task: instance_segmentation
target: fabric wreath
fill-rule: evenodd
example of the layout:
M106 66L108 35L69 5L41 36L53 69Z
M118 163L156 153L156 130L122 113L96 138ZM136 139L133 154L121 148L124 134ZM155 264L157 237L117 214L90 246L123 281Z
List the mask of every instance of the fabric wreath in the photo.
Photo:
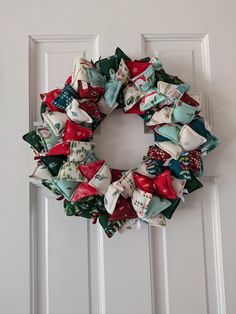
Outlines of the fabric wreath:
M130 230L141 220L150 225L162 227L166 225L166 219L171 219L177 207L184 196L202 187L201 182L197 179L203 175L203 162L202 157L219 145L220 141L211 132L207 123L200 114L201 110L200 104L188 94L190 90L190 86L176 76L166 73L160 60L155 57L132 61L121 49L117 48L114 55L94 62L79 58L75 59L72 75L65 81L65 85L60 89L55 89L40 95L42 102L40 111L43 122L33 130L24 135L23 139L30 144L35 156L36 165L30 177L40 181L46 187L57 196L58 200L64 199L64 206L66 215L71 215L92 219L93 223L99 222L108 237L112 237L117 231L121 233L125 230ZM93 133L100 123L114 110L122 107L125 114L138 114L154 135L154 143L135 169L123 170L113 169L96 155Z

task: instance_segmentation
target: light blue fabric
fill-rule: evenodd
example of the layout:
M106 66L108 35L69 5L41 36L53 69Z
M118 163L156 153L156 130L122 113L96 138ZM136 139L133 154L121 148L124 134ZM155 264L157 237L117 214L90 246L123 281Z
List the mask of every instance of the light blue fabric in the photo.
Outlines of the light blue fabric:
M194 107L187 104L186 103L179 100L175 100L174 105L174 110L173 108L172 116L173 122L178 122L183 124L187 124L191 122L194 118L199 109L198 107Z
M137 88L141 91L143 92L147 92L150 88L154 86L155 82L155 73L153 68L151 64L145 71L132 79L132 80Z
M178 144L179 140L179 136L181 128L181 126L176 124L166 124L160 127L155 128L155 131L159 134L171 140L173 143Z
M115 103L119 93L120 89L122 85L122 81L114 79L110 79L106 84L105 88L105 92L104 96L105 102L111 109Z
M88 67L90 68L87 68L87 72L90 84L94 87L100 87L105 88L106 80L106 79L99 71L92 67Z
M52 181L54 185L68 201L71 197L79 183L79 182L74 181L58 180L57 177L53 177L52 180Z
M144 217L142 217L142 220L149 222L149 221L171 205L171 203L169 200L162 198L161 198L157 196L153 196L148 206L148 207L147 211Z

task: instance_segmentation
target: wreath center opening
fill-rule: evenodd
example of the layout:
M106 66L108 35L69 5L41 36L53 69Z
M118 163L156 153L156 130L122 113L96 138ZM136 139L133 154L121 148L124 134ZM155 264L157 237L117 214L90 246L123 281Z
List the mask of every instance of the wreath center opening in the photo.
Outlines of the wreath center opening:
M112 168L123 169L128 169L136 167L140 162L153 141L153 134L144 133L144 125L142 119L138 116L134 114L125 114L122 109L116 109L103 121L94 133L93 141L96 145L96 154L100 159L104 159Z

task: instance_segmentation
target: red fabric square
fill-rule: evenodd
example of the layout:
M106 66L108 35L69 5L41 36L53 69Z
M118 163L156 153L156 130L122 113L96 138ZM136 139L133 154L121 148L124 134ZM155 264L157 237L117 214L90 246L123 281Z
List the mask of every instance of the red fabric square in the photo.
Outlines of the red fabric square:
M200 149L196 149L194 150L189 152L189 165L191 170L193 170L193 172L201 172L201 166L202 162L201 155L201 151Z
M99 111L96 103L91 101L86 101L84 102L80 102L79 105L80 108L85 111L89 114L89 116L93 118L94 117L98 119L102 118L101 117L101 115Z
M148 151L147 156L152 158L156 160L164 161L164 162L170 158L171 156L166 152L160 148L159 147L151 146L150 146Z
M133 61L125 61L126 64L129 70L131 79L132 78L135 77L140 74L144 72L150 65L150 63L149 62Z
M84 99L84 98L93 101L97 102L101 97L104 93L105 92L104 88L100 87L92 87L91 84L84 81L78 80L78 92L79 98Z

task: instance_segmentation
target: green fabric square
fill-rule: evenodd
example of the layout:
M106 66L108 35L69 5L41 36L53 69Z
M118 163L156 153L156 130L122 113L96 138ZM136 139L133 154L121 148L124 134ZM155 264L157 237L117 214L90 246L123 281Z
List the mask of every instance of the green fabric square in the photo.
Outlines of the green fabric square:
M107 80L109 80L111 75L114 74L117 70L117 57L115 56L110 56L110 57L98 60L95 64L97 68L102 74L106 76Z
M64 162L65 160L66 162L67 157L63 155L61 155L56 156L47 156L42 158L42 162L47 166L49 171L50 171L53 176L57 176L59 171L61 167Z
M170 199L171 205L169 207L162 211L162 213L166 218L171 219L173 214L178 206L180 202L180 200L178 197L177 199L171 200Z
M196 190L201 188L202 187L203 187L202 183L198 180L196 178L192 172L190 172L191 176L191 179L186 181L186 183L184 189L185 189L190 193Z
M158 71L156 72L157 74L157 79L158 81L162 81L168 83L178 85L184 83L183 81L176 76L171 75L166 73L167 72L162 71Z
M24 140L30 144L37 152L39 152L43 151L44 147L40 138L36 131L37 130L34 130L24 135L23 136L23 140Z

